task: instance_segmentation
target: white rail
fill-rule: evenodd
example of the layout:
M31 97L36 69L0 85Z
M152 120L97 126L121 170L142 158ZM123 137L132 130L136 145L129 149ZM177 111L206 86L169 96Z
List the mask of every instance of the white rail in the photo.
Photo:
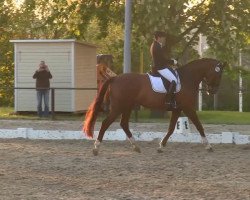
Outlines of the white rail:
M17 129L0 129L0 138L5 139L17 138L32 139L60 140L63 139L87 139L85 135L80 131L71 131L49 130L34 130L31 128L19 128ZM238 144L250 144L250 135L241 135L236 132L223 132L219 134L207 134L207 137L210 143L219 144L219 143ZM197 143L201 143L201 136L197 133L181 133L175 132L170 138L169 142L178 142ZM160 140L164 136L165 132L138 132L133 134L136 140L141 141L145 141ZM107 131L104 137L104 140L116 140L123 141L127 139L125 134L122 129L118 129L115 131ZM99 131L95 131L95 139Z

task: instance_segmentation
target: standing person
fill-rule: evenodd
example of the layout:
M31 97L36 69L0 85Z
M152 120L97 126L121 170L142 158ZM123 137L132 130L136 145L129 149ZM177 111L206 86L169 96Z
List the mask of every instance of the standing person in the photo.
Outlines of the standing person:
M156 31L154 34L154 40L150 48L150 52L152 57L153 63L153 67L152 71L154 72L156 71L169 81L170 83L168 94L170 95L170 98L166 98L166 107L171 108L175 109L176 108L176 104L174 96L174 94L177 82L177 79L173 71L172 66L177 65L177 61L173 59L167 59L164 54L164 49L166 41L166 32Z
M46 66L45 61L41 61L39 65L39 66L38 70L36 70L33 76L34 79L36 79L36 83L37 99L37 108L38 116L40 117L44 116L47 117L49 116L49 102L50 80L48 80L52 78L52 76L47 65ZM42 99L44 99L44 114L43 116L42 104Z

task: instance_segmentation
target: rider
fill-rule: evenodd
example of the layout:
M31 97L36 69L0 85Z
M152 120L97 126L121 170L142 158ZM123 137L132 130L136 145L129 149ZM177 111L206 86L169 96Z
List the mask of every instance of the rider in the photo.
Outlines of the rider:
M161 31L156 31L154 34L154 40L150 48L150 52L153 60L153 71L157 71L159 73L170 82L169 90L168 93L170 96L170 98L166 98L166 107L171 108L175 109L176 108L176 104L174 96L177 80L176 76L172 73L173 70L171 66L177 65L177 61L173 59L166 59L164 55L164 50L166 39L166 33Z

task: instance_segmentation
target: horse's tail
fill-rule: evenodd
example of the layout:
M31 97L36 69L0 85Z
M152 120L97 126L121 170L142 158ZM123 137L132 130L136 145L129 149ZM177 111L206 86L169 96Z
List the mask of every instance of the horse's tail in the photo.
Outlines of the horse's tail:
M88 137L93 138L93 135L94 127L98 114L98 113L101 109L101 106L103 102L105 94L110 84L114 78L113 76L106 81L104 83L98 93L95 99L90 106L86 114L85 118L85 122L83 127L83 131L86 135Z

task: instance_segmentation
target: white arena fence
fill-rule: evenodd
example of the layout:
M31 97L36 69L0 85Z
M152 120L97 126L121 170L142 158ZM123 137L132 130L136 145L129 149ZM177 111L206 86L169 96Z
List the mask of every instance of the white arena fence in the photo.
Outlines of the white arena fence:
M69 139L73 140L84 139L88 139L82 131L75 131L53 130L35 130L31 128L18 128L16 129L0 129L0 138L5 139L21 138L28 139L35 139L54 140ZM177 122L174 132L168 141L172 142L201 143L201 138L199 133L190 133L190 127L189 122L187 117L180 117ZM242 135L236 132L224 132L220 133L214 134L211 133L206 135L210 143L217 144L223 143L224 144L250 144L250 135ZM163 138L166 132L153 132L135 131L131 130L134 136L137 141L148 141L159 140ZM104 136L104 140L109 140L113 141L115 140L120 141L124 141L127 139L126 135L122 129L118 129L115 131L106 131ZM94 131L94 139L97 138L98 131Z

